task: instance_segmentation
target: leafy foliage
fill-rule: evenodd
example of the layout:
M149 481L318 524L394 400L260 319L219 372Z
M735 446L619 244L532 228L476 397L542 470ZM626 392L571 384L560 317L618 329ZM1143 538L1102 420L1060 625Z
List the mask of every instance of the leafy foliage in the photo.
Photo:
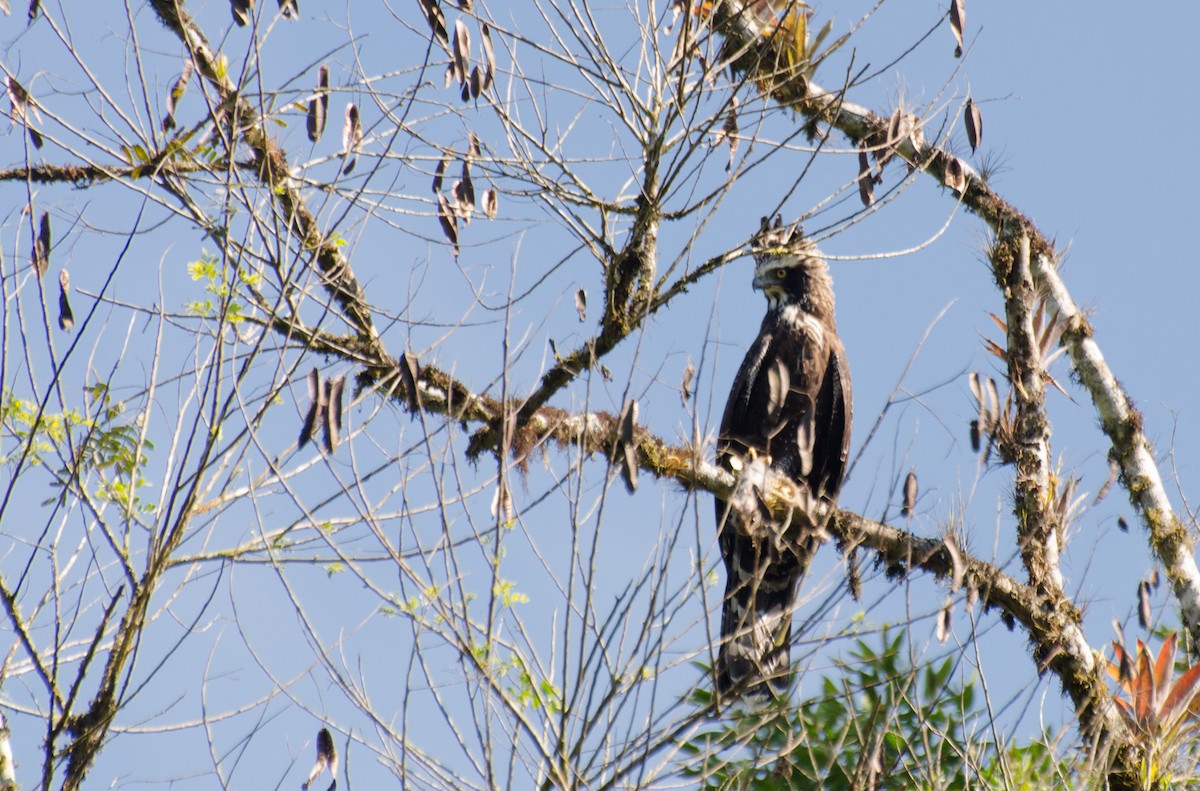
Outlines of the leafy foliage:
M1008 747L1001 756L993 743L975 739L974 728L988 716L976 699L975 684L956 682L956 657L923 666L913 663L905 645L905 632L883 629L877 648L863 639L821 679L821 692L794 705L772 704L762 711L730 712L733 721L719 723L688 741L685 752L703 759L684 773L702 780L704 789L755 789L759 791L782 789L963 789L977 787L1035 788L1064 771L1049 740L1040 740L1023 747ZM712 701L709 692L696 694L695 702L708 706Z

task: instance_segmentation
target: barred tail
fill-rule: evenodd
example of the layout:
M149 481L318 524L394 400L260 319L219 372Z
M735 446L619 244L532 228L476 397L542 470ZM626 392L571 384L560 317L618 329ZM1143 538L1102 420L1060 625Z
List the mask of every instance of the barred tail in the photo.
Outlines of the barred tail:
M727 525L721 537L727 572L727 584L722 613L721 640L717 662L716 689L722 695L739 694L751 697L769 697L787 692L789 682L791 629L798 585L811 553L802 559L790 551L778 552L738 533L732 525Z

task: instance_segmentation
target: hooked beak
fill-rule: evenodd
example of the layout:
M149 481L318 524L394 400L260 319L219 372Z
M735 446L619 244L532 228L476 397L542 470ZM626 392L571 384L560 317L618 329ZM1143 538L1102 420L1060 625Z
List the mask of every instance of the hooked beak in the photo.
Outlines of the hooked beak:
M754 289L765 291L770 288L780 286L781 282L774 274L776 270L773 267L756 270L752 283Z

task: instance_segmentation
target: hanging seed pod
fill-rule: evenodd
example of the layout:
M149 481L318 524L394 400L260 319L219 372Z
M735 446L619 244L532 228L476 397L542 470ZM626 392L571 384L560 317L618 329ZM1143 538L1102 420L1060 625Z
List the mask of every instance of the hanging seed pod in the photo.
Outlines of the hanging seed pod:
M231 0L231 14L234 21L240 28L249 23L251 12L253 8L255 0Z
M14 77L9 76L7 80L7 87L11 105L10 115L14 123L25 126L31 142L38 149L42 148L44 141L40 133L35 130L31 122L31 117L40 120L40 115L37 110L37 105L27 90L14 78Z
M468 156L462 162L460 185L461 194L458 196L469 217L470 211L474 209L476 198L469 167L470 157Z
M318 83L315 96L308 101L307 116L307 133L311 142L315 143L319 141L323 134L326 124L329 99L329 69L325 64L319 68Z
M434 177L432 183L432 190L435 195L441 193L443 186L445 173L453 157L453 150L446 152L435 169Z
M419 4L435 38L439 40L443 46L449 46L449 39L445 22L445 18L439 6L438 0L418 0Z
M482 200L482 206L485 216L490 220L496 218L498 211L498 196L496 190L489 189L484 192Z
M1152 614L1150 596L1150 586L1148 581L1144 580L1139 581L1138 590L1138 611L1139 623L1143 629L1150 630Z
M482 45L485 61L485 67L481 87L481 92L486 92L491 86L494 80L495 66L495 58L490 29L486 23L481 24L481 33Z
M350 102L347 106L342 139L343 149L347 158L347 163L343 169L343 174L351 174L357 162L357 155L363 140L363 133L358 108Z
M74 322L74 318L72 310L70 306L68 297L69 289L69 274L65 268L60 273L59 279L60 287L58 324L63 331L69 331L73 328Z
M457 214L445 195L439 193L437 197L438 203L438 219L445 237L452 247L454 258L458 257L460 253L457 219Z
M420 407L419 388L418 384L420 373L417 356L411 352L407 352L398 360L401 380L404 388L407 406L410 412L415 414Z
M858 155L859 172L857 178L860 200L864 207L870 207L874 201L874 188L875 180L871 172L870 160L865 148L859 148Z
M695 368L690 359L684 370L681 383L681 388L680 392L682 405L686 409L688 400L692 397L692 385L695 373Z
M581 323L586 321L587 297L586 291L581 287L575 292L575 306Z
M177 105L183 96L194 70L194 62L187 58L184 62L182 73L174 82L166 97L166 113L161 123L161 128L164 133L176 127L175 114Z
M454 58L455 78L460 85L466 86L470 67L470 36L468 28L462 20L458 19L455 23L455 30L452 48Z
M343 417L343 407L342 400L345 381L345 375L326 380L323 403L325 414L323 420L325 449L331 454L335 451L340 439Z
M968 141L973 154L981 144L982 136L982 120L980 111L978 107L972 99L968 99L964 111L964 122L966 129Z
M915 508L918 491L918 483L915 469L909 471L905 480L903 492L903 502L901 512L902 516L910 519Z
M328 769L333 779L329 788L335 788L337 783L338 765L338 758L331 733L327 728L321 727L317 737L317 756L314 764L307 779L302 785L302 791L308 791L311 784L322 772Z
M43 212L40 219L39 230L34 242L31 259L40 279L45 274L49 267L49 255L51 247L51 230L48 212Z
M620 435L618 444L623 452L623 462L621 468L621 474L628 492L633 495L636 491L638 482L637 448L635 440L638 406L636 399L632 399L627 401L623 408L620 420Z
M952 598L948 597L940 610L937 623L937 638L938 642L944 644L952 633L952 615L954 602Z
M303 449L309 442L315 439L319 424L323 417L322 400L322 391L319 370L314 367L308 375L307 381L310 404L304 420L298 442L299 449Z
M716 142L726 141L729 148L729 157L725 169L727 173L731 170L740 142L739 136L740 132L738 121L738 104L736 94L732 98L730 108Z
M962 56L964 42L963 33L965 25L965 11L964 0L951 0L951 5L949 14L952 33L956 42L954 53L955 58Z
M960 195L965 191L966 185L966 176L961 161L956 157L948 155L945 169L944 180L945 185Z

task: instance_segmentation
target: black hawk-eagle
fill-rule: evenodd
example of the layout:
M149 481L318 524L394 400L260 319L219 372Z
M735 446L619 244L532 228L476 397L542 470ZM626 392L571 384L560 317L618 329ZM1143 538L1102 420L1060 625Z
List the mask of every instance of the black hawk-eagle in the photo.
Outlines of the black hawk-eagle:
M848 453L851 422L851 385L845 351L837 333L831 277L820 251L794 226L784 227L778 217L772 227L765 217L752 245L755 267L753 285L767 296L768 310L732 384L717 443L718 464L740 476L763 463L791 479L814 502L834 502L841 486ZM792 619L799 583L820 542L820 532L811 527L772 524L762 511L730 506L718 497L716 507L719 542L727 574L716 675L718 693L766 697L787 691Z

